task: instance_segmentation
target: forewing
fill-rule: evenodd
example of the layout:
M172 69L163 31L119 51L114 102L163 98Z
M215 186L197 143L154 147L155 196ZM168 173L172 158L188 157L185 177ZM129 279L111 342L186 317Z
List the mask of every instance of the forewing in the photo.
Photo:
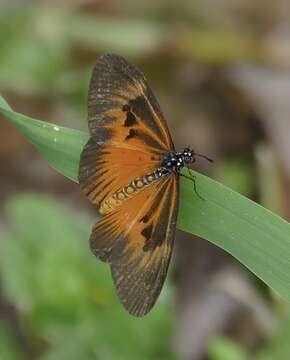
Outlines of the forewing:
M113 54L107 54L98 59L92 75L89 93L88 116L89 129L92 136L81 154L79 172L79 182L82 189L91 201L97 206L116 191L136 178L154 171L168 152L174 149L170 134L157 101L141 72L121 57Z
M160 293L166 276L173 246L178 208L179 179L177 175L172 175L151 185L123 204L121 208L103 217L96 223L91 235L91 248L95 255L102 260L110 263L112 275L120 298L127 311L136 316L143 316L152 308Z
M92 76L90 86L88 104L88 114L89 128L91 133L97 140L120 147L128 147L154 153L166 153L174 148L170 134L165 120L161 112L160 107L143 74L136 68L120 56L112 54L106 54L97 60Z

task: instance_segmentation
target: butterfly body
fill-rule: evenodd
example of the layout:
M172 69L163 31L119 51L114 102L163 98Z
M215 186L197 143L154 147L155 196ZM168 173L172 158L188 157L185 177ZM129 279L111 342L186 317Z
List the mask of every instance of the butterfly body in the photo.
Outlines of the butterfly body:
M110 197L101 203L99 210L100 214L104 215L109 213L117 208L117 207L122 205L124 201L134 196L145 187L150 185L154 182L159 180L160 178L171 175L173 173L179 173L182 168L187 164L191 163L195 161L192 150L187 148L185 148L182 152L178 152L174 151L169 153L167 157L161 162L161 166L157 168L154 172L144 175L133 180L122 188L117 191Z
M165 280L172 252L178 211L179 187L179 178L182 167L195 161L194 152L186 148L181 153L175 150L167 125L158 103L143 74L123 58L113 54L106 54L97 60L91 79L88 103L88 123L91 136L81 154L79 172L79 181L81 188L90 201L95 205L101 216L93 228L90 239L91 250L101 260L110 264L112 276L120 299L127 311L136 316L142 316L149 312L157 300Z

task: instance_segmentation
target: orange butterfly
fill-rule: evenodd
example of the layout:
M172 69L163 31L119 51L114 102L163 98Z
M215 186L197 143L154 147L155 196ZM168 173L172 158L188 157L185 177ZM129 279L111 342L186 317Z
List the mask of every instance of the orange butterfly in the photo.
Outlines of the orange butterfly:
M186 164L194 162L196 153L187 148L176 153L168 128L157 101L142 73L123 58L113 54L106 54L98 59L94 68L90 85L88 104L88 124L91 136L81 155L79 173L79 181L81 188L92 203L98 207L99 212L102 216L93 228L90 240L91 249L98 258L110 264L113 278L121 301L129 313L140 317L149 312L158 298L166 276L172 252L178 209L180 169Z

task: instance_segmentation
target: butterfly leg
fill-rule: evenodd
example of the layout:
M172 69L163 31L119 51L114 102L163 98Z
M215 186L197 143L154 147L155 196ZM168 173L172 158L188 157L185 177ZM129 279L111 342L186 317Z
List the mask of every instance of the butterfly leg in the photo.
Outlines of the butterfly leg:
M196 181L196 176L195 176L190 173L188 168L187 167L188 173L188 175L183 175L185 174L180 173L180 177L181 176L188 179L189 180L193 182L193 187L194 191L198 197L202 200L205 200L199 193L197 190Z

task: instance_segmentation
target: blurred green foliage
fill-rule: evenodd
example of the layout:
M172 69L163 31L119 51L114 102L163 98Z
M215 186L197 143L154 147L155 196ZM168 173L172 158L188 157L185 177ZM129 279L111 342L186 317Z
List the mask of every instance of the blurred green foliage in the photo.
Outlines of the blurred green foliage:
M219 181L232 189L241 193L246 196L251 195L252 187L254 182L253 179L254 175L253 174L253 170L248 162L242 159L235 158L237 159L222 159L217 166L216 172L216 176Z
M42 4L7 10L0 12L0 76L1 86L7 90L14 91L31 96L49 97L55 104L66 104L75 118L85 118L85 108L87 88L90 67L87 63L80 66L82 52L92 51L91 62L95 61L97 51L101 53L110 51L135 56L154 49L160 43L163 33L159 26L142 20L127 19L119 20L102 16L92 16L63 9L56 10L50 6L46 6ZM78 47L78 55L73 53Z
M290 341L289 343L290 335L290 311L286 307L281 312L279 317L280 319L279 326L277 327L274 335L264 347L257 355L255 358L257 360L281 360L285 360L289 359L290 349Z
M174 359L168 342L170 338L172 326L170 298L171 291L167 286L162 294L158 305L149 316L141 320L128 316L116 297L108 267L95 259L90 253L87 239L93 221L79 214L68 213L67 207L59 205L58 201L47 197L33 194L24 194L13 197L6 206L6 214L11 230L0 239L0 267L3 290L10 301L15 304L21 315L22 325L25 329L25 333L30 334L40 343L46 343L41 359L138 359L161 358ZM14 346L9 346L13 340L9 334L0 329L0 344L3 343L7 353L5 360L19 359L12 351Z
M13 330L1 323L0 324L0 359L11 360L24 360L24 358L21 353L21 352L18 348L15 338L15 333Z
M256 353L251 355L242 349L238 344L226 337L220 337L213 340L209 345L208 352L210 360L280 360L285 360L289 359L290 349L290 345L289 341L290 335L290 311L284 308L280 313L280 320L278 325L272 338L266 343Z
M214 339L210 344L208 348L209 359L212 360L249 360L247 354L243 352L244 351L238 347L240 346L237 345L232 341L225 337L219 337L221 338Z
M10 89L16 89L24 93L50 95L57 88L59 76L63 73L64 68L68 65L68 48L62 38L49 36L49 28L46 33L40 29L45 30L44 23L41 27L36 23L37 18L29 7L27 9L21 8L8 11L1 11L0 16L0 40L1 44L0 61L0 70L1 86ZM53 30L53 20L50 25Z
M191 6L188 12L177 4L163 4L162 15L156 17L156 13L138 13L138 6L133 6L137 14L122 14L118 17L98 14L93 15L83 12L76 11L73 7L65 6L57 8L40 2L30 5L0 11L0 78L1 88L30 96L45 96L61 107L65 104L75 119L85 118L85 106L90 65L94 62L97 55L106 52L113 52L122 54L129 58L138 58L142 56L148 60L153 53L163 55L167 62L179 56L203 63L214 64L221 64L235 62L242 58L254 58L259 54L257 45L247 33L217 26L210 26L195 13ZM178 19L177 14L183 19L187 17L186 26ZM164 10L169 12L164 18ZM127 5L127 10L132 7Z
M61 206L59 200L31 194L17 195L7 203L6 215L10 230L0 236L0 269L3 292L18 310L24 333L41 349L41 359L164 359L175 359L169 343L173 330L171 299L171 287L166 286L153 312L141 321L128 316L123 309L115 294L108 268L93 257L88 248L88 237L93 220L79 214L69 213L66 205ZM32 98L44 98L55 107L66 107L65 112L71 120L85 118L87 89L91 65L99 53L114 51L135 59L148 61L154 52L165 56L167 62L176 57L211 64L234 63L243 59L255 59L261 55L259 44L248 33L206 24L203 18L174 2L163 1L158 12L146 12L140 16L92 16L64 7L55 11L54 6L44 6L36 2L29 6L0 11L0 89ZM276 335L257 356L258 360L289 359L290 317L285 315ZM220 180L237 191L247 194L251 191L251 177L244 176L251 172L244 163L224 162L222 166ZM224 337L210 344L210 360L243 360L249 357L238 346ZM15 333L5 324L0 323L0 360L23 360ZM75 172L74 168L67 173Z

